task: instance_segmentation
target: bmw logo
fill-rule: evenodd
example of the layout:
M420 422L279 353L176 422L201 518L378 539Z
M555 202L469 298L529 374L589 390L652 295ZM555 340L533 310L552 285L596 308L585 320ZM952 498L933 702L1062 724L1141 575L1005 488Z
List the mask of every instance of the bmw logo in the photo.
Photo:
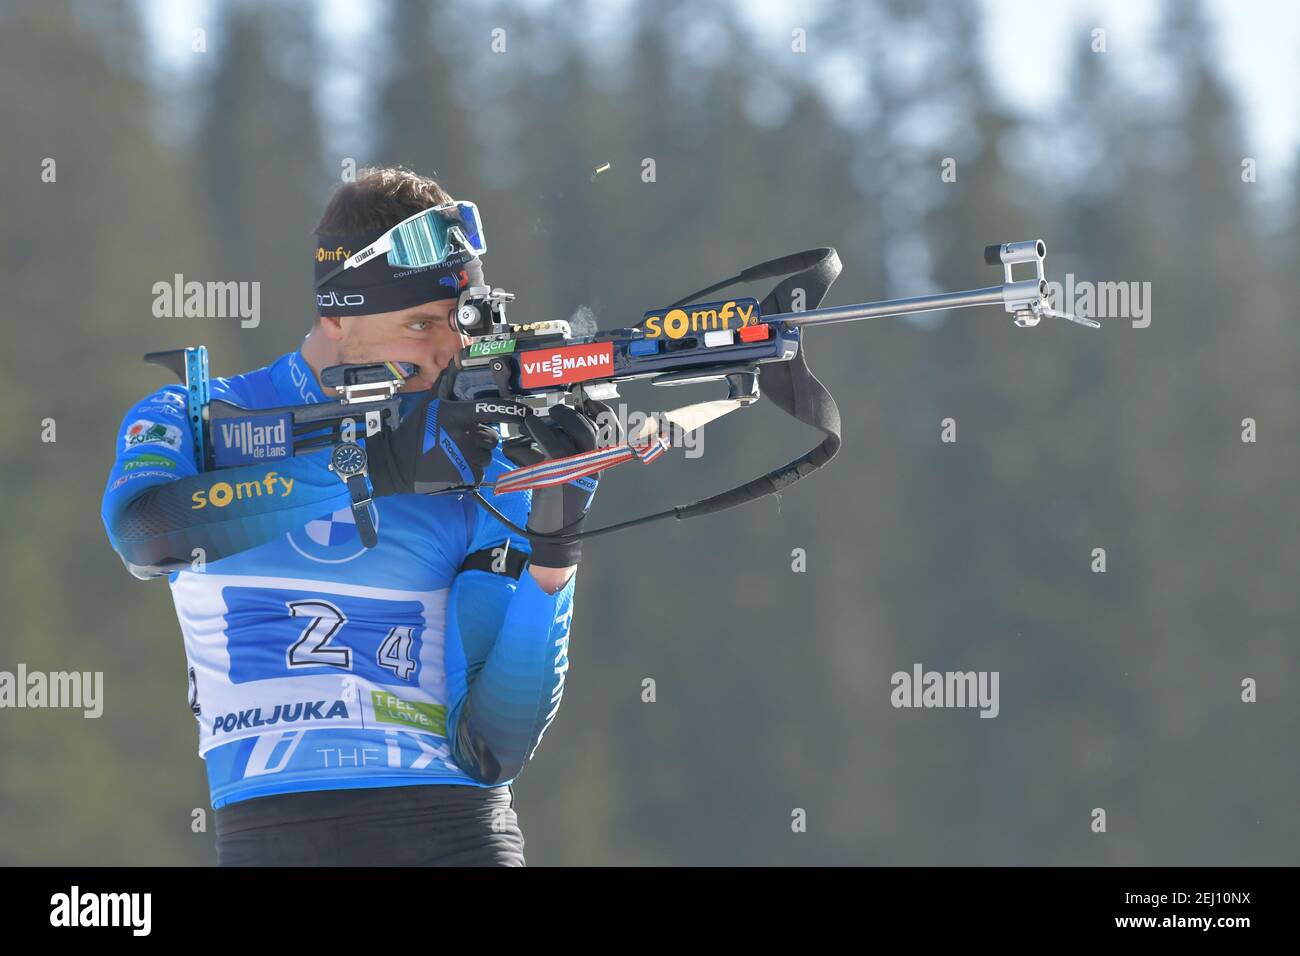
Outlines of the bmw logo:
M361 543L350 506L344 507L329 514L309 521L301 528L287 533L290 545L305 558L322 563L344 563L360 556L368 550ZM373 501L368 508L377 530L379 525L379 513Z

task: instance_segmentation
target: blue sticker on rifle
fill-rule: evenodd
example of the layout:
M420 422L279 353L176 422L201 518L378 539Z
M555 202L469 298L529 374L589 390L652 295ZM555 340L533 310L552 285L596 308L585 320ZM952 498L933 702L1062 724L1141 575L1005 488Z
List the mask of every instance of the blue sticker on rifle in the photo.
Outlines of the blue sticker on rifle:
M282 460L293 456L292 422L290 413L252 415L235 419L217 420L212 431L213 456L216 467L228 467Z

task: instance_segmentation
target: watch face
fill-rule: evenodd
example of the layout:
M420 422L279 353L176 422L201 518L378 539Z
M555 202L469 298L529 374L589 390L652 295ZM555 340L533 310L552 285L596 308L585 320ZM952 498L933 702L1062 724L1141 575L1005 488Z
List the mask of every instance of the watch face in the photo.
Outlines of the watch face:
M366 455L364 450L355 443L344 443L335 448L332 457L332 465L339 474L346 476L357 474L364 470L366 463Z

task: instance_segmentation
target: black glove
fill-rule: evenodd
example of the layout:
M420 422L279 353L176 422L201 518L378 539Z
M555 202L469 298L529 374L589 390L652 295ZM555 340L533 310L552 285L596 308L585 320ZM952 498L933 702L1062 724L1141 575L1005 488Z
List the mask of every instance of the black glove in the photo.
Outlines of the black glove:
M541 460L559 458L616 444L622 440L622 434L613 412L602 402L586 400L581 412L560 404L550 407L547 420L530 413L523 421L523 431L532 441L527 444L508 444L504 450L507 457L519 466L531 465ZM529 519L526 526L531 546L530 564L538 567L561 568L578 564L581 559L581 541L559 542L533 537L531 533L577 532L581 530L598 484L598 474L553 486L533 490Z
M412 493L433 494L476 486L481 480L501 435L490 425L495 422L522 422L528 412L522 405L500 400L457 401L434 398L434 392L424 392L395 430L365 439L374 497Z

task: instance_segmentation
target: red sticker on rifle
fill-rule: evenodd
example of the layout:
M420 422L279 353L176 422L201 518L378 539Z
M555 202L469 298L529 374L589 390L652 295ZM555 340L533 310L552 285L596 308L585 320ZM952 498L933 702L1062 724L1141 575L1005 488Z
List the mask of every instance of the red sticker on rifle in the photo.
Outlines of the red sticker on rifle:
M608 342L560 347L552 350L541 349L525 351L519 354L521 387L534 388L596 379L613 373L613 343Z

